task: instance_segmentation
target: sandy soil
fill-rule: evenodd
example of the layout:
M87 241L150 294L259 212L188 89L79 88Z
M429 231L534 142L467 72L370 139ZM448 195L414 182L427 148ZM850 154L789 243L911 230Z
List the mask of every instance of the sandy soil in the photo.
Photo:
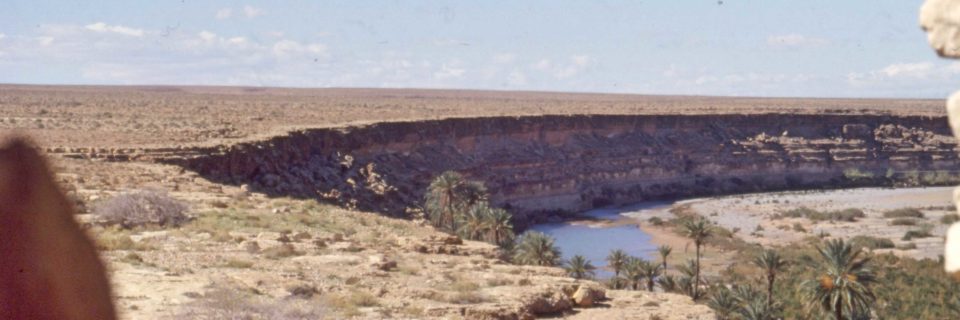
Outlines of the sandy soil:
M895 189L867 188L840 190L766 193L695 199L679 202L675 205L689 205L692 210L729 230L738 230L737 235L748 242L771 246L797 241L823 233L833 237L851 238L860 235L891 239L898 247L913 243L918 248L909 250L883 249L901 255L919 258L935 258L943 252L943 237L947 226L940 222L941 217L948 214L955 214L951 203L953 187L930 187ZM802 207L825 211L853 208L862 209L867 216L855 222L823 221L816 222L806 218L776 218L778 213ZM892 219L883 217L883 212L901 208L918 208L926 215L913 226L899 226L889 225ZM908 230L920 229L925 224L930 226L933 237L908 240L901 239ZM807 231L798 231L793 228L796 223Z
M305 89L214 87L174 87L152 86L141 87L0 85L0 133L23 132L35 137L43 147L82 147L111 148L213 145L265 138L299 128L334 127L383 121L408 121L460 117L590 114L747 114L770 113L799 114L881 114L945 116L942 100L823 99L743 98L530 92L390 89Z

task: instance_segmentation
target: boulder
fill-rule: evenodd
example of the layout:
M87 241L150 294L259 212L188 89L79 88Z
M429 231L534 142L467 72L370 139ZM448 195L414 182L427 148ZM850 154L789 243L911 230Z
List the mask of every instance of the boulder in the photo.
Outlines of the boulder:
M471 320L517 320L521 318L516 311L504 306L495 306L489 307L483 306L485 307L468 308L464 310L464 319Z
M543 315L552 315L559 314L571 310L573 306L571 300L558 288L548 287L543 290L526 295L520 298L520 308L522 314L528 314L536 316Z
M592 307L596 303L601 300L605 299L605 292L602 288L591 286L585 285L581 285L573 294L571 298L576 306L581 307Z

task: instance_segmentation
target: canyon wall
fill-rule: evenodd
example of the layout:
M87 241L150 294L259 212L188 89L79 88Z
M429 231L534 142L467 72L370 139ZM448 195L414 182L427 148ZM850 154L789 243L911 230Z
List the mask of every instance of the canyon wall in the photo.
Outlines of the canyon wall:
M521 226L560 213L574 212L595 207L650 200L773 190L904 184L942 184L955 181L960 168L956 145L944 117L865 115L802 115L762 114L758 115L725 115L549 116L470 118L409 122L391 122L352 127L303 130L267 140L208 149L173 152L157 160L183 166L215 181L237 185L247 184L250 189L277 195L317 198L340 205L400 216L420 204L424 192L431 179L441 172L452 169L485 183L491 194L491 203L512 210Z

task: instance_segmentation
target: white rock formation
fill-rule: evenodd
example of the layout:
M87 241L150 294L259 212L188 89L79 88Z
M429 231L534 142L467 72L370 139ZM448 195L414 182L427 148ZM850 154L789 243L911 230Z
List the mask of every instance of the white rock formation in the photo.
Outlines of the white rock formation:
M939 55L951 58L960 58L960 0L926 0L920 11L920 24L927 33L929 42ZM945 268L948 273L960 272L960 223L956 223L948 230L945 248ZM955 136L960 140L960 90L951 96L947 102L947 108L950 124ZM960 208L960 187L954 191L954 201Z

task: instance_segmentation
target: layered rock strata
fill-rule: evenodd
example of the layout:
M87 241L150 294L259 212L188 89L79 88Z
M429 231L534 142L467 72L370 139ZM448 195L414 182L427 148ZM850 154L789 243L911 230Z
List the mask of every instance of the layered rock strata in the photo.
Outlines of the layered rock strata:
M349 207L401 216L418 205L430 180L442 171L455 170L486 184L494 204L511 210L521 225L558 213L648 200L760 191L905 183L942 184L957 180L960 161L948 124L943 117L865 115L702 115L556 116L474 118L386 123L341 128L304 130L263 141L207 149L167 151L153 156L159 161L178 164L217 182L247 186L270 194L322 199Z

